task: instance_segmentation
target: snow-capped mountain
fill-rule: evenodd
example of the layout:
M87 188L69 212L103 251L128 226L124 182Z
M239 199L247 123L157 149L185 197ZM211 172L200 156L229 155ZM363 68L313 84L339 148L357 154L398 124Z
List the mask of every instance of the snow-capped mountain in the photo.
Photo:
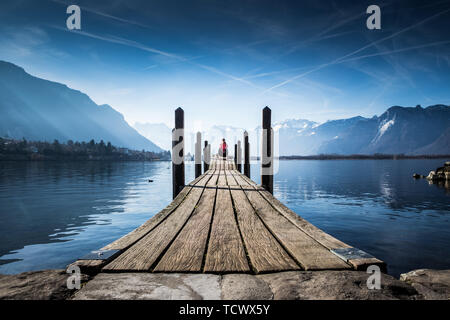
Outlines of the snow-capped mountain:
M338 138L322 143L317 153L362 154L382 153L389 154L450 154L449 143L450 113L450 106L442 105L435 105L424 108L418 106L409 108L405 107L395 106L390 108L380 116L369 119L362 118L346 129Z
M216 125L206 130L202 131L202 145L206 139L216 150L212 150L213 153L217 152L222 141L222 138L225 138L232 154L234 151L234 145L239 140L243 141L243 137L244 129L231 126ZM172 139L171 130L166 124L160 123L142 123L136 122L134 127L140 134L149 139L162 148L166 150L171 150ZM193 155L195 151L196 132L192 131L188 127L185 131L185 154L189 153Z
M275 148L280 156L330 154L372 154L376 153L395 154L450 154L450 106L442 105L437 105L424 108L418 106L414 108L408 108L396 106L390 108L379 117L367 118L359 116L346 119L331 120L321 124L303 119L291 119L274 123L273 127L275 134ZM239 140L243 141L244 128L240 128L229 126L214 126L202 133L202 140L207 140L213 147L213 153L218 150L222 138L225 138L229 146L230 154L234 154L234 144ZM247 130L249 137L251 156L260 155L261 126L256 128ZM170 140L170 130L167 126L161 133L149 135L139 126L135 125L136 130L162 147L162 140ZM186 132L186 153L193 153L195 132Z

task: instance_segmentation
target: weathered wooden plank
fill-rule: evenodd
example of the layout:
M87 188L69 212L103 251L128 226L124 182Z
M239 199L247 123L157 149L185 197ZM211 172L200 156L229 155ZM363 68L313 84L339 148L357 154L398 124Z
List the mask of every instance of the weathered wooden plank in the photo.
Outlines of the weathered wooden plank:
M209 168L211 170L215 170L216 168L216 159L214 158L212 158L211 161Z
M190 216L198 202L204 190L201 186L205 186L212 175L202 175L201 178L182 203L177 207L175 211L160 224L149 233L103 268L106 271L129 270L137 270L144 271L149 270L169 244L174 238Z
M125 250L138 241L160 223L169 215L173 212L189 193L194 185L202 178L200 177L191 182L188 186L184 188L170 204L140 226L124 236L101 248L100 250L109 250L113 249L120 250ZM72 264L79 266L82 271L88 273L94 273L102 268L102 267L110 261L94 260L77 260Z
M376 258L363 258L361 259L350 259L348 262L353 266L355 270L366 271L368 267L372 265L376 265L380 267L381 272L387 272L387 266L385 262Z
M231 198L230 192L227 187L219 187L217 191L215 207L206 257L204 272L212 272L216 273L229 272L249 272L250 270L246 256L245 251L235 218ZM222 174L218 180L225 178Z
M244 175L239 173L240 172L235 171L235 173L239 175L243 180L247 182L247 184L253 186L257 187L258 190L266 190L260 186L256 186L258 185L252 180Z
M218 175L213 175L211 179L207 182L207 187L204 191L199 202L184 228L181 231L155 268L154 271L163 272L172 272L176 271L187 272L200 272L206 247L207 239L211 224L214 203L216 194L216 190L215 186L217 181Z
M227 180L227 184L231 187L233 187L235 188L239 186L236 181L233 177L233 170L229 169L230 170L225 170L225 175Z
M169 214L173 212L189 193L194 185L201 179L201 176L192 182L180 192L178 196L166 207L143 224L126 235L122 237L102 248L102 250L117 249L124 249L132 245L149 232L168 216Z
M298 215L287 207L269 192L262 188L259 188L261 195L269 201L273 207L299 228L325 247L331 250L342 248L351 248L351 246L335 238L331 235L318 228ZM383 261L376 258L369 259L352 259L348 261L356 270L365 270L370 265L378 265L382 270L386 270L386 263ZM251 181L256 186L254 182L245 176L241 177L248 182Z
M230 170L234 170L235 168L234 169L234 165L233 161L229 160L227 160L227 169Z
M341 269L348 269L350 266L304 232L294 225L281 214L274 209L268 202L258 191L245 188L247 197L259 216L275 237L281 242L283 246L296 260L306 270ZM248 185L241 175L235 176L238 183L242 185Z
M227 178L232 179L235 186L230 188L232 197L234 202L237 215L238 222L244 242L252 267L256 273L272 271L295 270L301 269L290 257L264 225L256 214L253 208L249 202L244 192L240 188L232 175L227 175Z
M263 197L277 210L300 229L327 248L331 250L342 248L350 248L351 246L337 239L310 223L288 208L281 202L263 188L257 187ZM348 261L356 270L365 270L370 265L378 265L382 270L386 270L386 263L376 258L372 258L370 259L352 259ZM256 188L256 184L251 180L245 176L241 177L248 182L251 181Z
M288 208L277 199L274 196L265 190L260 192L267 201L284 216L300 229L320 243L325 247L329 249L345 248L349 248L350 246L335 238L318 228L302 218L297 214Z
M241 176L247 183L252 184L254 188L258 189L263 197L276 209L299 228L324 246L329 249L349 248L351 246L331 236L302 218L297 214L288 208L271 194L247 177L245 176ZM386 264L378 259L375 258L371 259L354 259L347 261L357 270L364 270L369 265L373 264L378 265L384 270L386 270Z
M226 187L228 185L227 182L225 172L225 170L221 170L219 173L218 181L217 182L217 186L220 187Z

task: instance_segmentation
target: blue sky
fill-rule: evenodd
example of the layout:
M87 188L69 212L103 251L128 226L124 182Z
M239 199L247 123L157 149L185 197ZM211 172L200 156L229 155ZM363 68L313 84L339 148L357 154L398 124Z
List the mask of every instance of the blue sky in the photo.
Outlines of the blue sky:
M204 129L215 124L252 128L259 124L262 106L268 105L272 108L274 121L292 118L301 118L320 122L359 115L369 117L380 114L391 105L414 106L418 104L425 106L439 103L450 104L450 1L290 1L244 0L236 1L188 0L134 1L130 0L100 1L2 0L0 4L0 59L20 65L33 75L59 82L86 93L98 104L108 103L123 114L128 122L163 122L173 127L173 110L180 105L185 109L187 122L196 129ZM81 31L69 31L66 27L66 9L69 4L78 4L82 10ZM381 30L367 30L366 25L366 9L371 3L381 6Z

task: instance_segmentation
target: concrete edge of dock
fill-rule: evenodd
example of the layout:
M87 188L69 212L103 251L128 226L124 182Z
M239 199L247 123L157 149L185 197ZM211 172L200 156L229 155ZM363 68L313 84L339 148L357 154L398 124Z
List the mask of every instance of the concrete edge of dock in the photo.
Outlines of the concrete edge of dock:
M350 270L346 271L291 271L258 275L242 274L227 274L223 275L179 273L101 273L95 276L81 275L81 290L68 290L67 281L70 275L64 270L48 270L28 272L15 275L0 275L0 300L103 300L107 299L128 300L289 300L445 300L450 299L450 270L417 269L404 274L398 279L386 274L381 274L381 289L368 289L366 283L369 276L366 272Z

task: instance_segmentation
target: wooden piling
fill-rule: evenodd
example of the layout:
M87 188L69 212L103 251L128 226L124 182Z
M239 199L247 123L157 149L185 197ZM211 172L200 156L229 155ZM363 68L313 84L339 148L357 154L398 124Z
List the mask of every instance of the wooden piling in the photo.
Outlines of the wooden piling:
M207 169L209 170L211 162L211 146L209 143L207 146L207 162L206 160L207 165Z
M271 126L271 109L267 106L263 109L262 118L262 144L261 167L261 177L262 187L268 191L273 194L273 141L272 136L273 134Z
M185 183L184 153L184 112L182 108L177 108L175 111L175 128L172 132L172 171L173 193L173 200L184 187Z
M204 173L209 169L208 152L208 141L206 140L204 141L203 158L203 167Z
M201 154L201 133L199 132L198 131L196 135L195 152L195 178L199 177L202 173Z
M246 130L244 133L244 175L250 178L250 147L248 133Z
M236 168L237 166L237 144L235 144L234 147L234 161Z
M242 172L242 151L241 142L242 141L238 140L237 147L237 170L240 172Z

